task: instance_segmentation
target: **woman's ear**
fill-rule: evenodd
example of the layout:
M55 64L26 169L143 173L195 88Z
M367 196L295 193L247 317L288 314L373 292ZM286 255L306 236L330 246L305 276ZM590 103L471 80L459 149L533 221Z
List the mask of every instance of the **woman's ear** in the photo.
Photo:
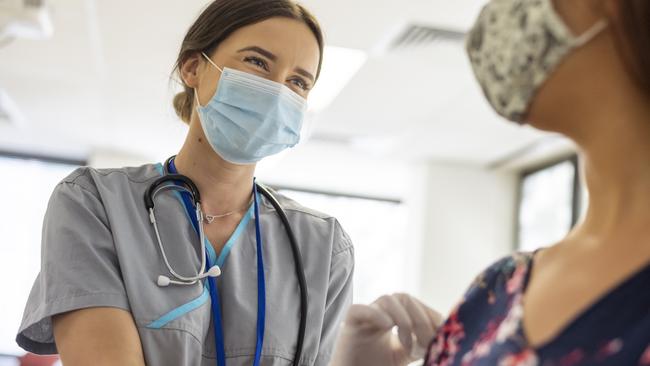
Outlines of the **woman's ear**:
M199 53L195 53L187 58L183 62L180 67L180 75L184 83L187 87L194 88L198 87L199 77L199 68L201 64L200 60L201 60Z

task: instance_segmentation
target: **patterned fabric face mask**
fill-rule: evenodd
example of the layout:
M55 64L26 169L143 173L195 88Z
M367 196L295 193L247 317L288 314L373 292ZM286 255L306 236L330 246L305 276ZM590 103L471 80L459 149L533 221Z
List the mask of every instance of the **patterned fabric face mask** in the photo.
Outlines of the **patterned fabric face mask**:
M467 40L467 50L473 70L489 102L498 114L511 121L523 123L531 103L538 90L571 51L588 43L608 26L607 21L601 20L580 36L575 36L554 9L552 0L491 0L483 9Z

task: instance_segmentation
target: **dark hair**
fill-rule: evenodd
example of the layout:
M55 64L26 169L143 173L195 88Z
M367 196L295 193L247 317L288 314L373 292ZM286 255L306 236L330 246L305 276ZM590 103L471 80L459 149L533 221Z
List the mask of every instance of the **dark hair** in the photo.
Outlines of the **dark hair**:
M320 57L316 78L320 73L322 62L324 44L322 31L317 20L307 9L291 0L215 0L202 12L194 23L189 29L183 40L179 54L173 71L180 74L180 69L185 61L194 54L203 52L209 55L217 48L220 43L238 29L275 17L283 17L303 21L312 31L318 43L320 51ZM190 121L194 99L194 90L184 84L184 91L174 97L173 104L177 115L186 123Z
M624 47L626 55L629 58L628 63L634 77L645 91L650 93L650 0L620 0L619 4L621 31L624 41Z

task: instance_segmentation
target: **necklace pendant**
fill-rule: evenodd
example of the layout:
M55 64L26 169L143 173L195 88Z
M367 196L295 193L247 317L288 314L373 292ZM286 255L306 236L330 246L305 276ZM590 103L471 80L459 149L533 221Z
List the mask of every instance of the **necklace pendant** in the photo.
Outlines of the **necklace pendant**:
M211 224L215 219L215 216L211 215L206 215L205 217L205 221L207 224Z

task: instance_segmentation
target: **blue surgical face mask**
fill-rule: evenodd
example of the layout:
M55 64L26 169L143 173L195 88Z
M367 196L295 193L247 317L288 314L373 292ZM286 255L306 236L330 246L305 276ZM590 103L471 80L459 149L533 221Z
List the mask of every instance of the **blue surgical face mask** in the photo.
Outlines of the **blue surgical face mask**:
M252 74L228 68L221 68L203 53L209 63L222 72L216 93L205 107L200 105L196 90L197 109L202 127L208 141L217 154L225 160L235 164L252 164L296 145L300 140L300 134L307 106L306 100L284 85Z

